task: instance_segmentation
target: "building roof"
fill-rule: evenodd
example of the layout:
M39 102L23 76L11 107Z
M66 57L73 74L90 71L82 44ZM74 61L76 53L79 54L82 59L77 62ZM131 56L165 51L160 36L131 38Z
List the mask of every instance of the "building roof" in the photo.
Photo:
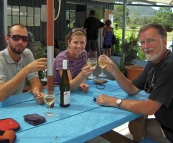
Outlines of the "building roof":
M173 0L127 0L127 3L137 2L146 3L154 5L166 5L164 4L172 6L173 4ZM124 2L124 0L93 0L91 1L96 1L110 3Z

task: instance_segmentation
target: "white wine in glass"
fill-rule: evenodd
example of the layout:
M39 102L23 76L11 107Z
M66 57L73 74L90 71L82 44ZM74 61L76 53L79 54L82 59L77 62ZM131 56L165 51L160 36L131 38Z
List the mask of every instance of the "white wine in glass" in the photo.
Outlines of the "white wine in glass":
M48 112L46 112L46 116L49 117L53 116L53 114L54 113L50 112L50 108L51 104L55 101L55 95L53 91L48 91L44 93L44 101L48 106Z
M108 75L104 74L103 70L107 64L107 61L108 59L106 55L100 55L98 59L98 63L101 68L102 72L101 70L101 74L99 74L99 77L105 77Z
M91 69L96 68L97 64L97 62L93 63L89 62L87 62L87 66L92 66L90 67Z
M91 68L96 68L97 64L97 58L88 58L87 62L88 63L86 64L91 66ZM91 73L91 75L87 78L91 79L95 79L97 77Z
M107 62L106 61L98 60L98 62L99 66L103 69L107 64Z

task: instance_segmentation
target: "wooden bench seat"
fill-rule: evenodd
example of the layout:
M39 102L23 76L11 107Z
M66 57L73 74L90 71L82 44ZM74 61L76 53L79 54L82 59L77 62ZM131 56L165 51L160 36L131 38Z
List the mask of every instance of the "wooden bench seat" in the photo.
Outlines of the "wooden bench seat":
M157 143L157 142L149 138L146 138L141 141L139 142L142 143Z

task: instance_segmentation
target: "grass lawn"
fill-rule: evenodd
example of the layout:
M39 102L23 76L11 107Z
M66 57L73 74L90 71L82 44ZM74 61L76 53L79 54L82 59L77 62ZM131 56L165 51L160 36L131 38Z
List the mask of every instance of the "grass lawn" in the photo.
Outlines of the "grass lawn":
M167 41L172 41L173 39L173 31L171 32L167 32Z
M167 41L172 41L173 39L173 31L171 32L167 32ZM130 31L137 32L138 34L138 32L140 28L140 27L135 28L137 29L131 29L128 27L126 27L127 32L129 30Z

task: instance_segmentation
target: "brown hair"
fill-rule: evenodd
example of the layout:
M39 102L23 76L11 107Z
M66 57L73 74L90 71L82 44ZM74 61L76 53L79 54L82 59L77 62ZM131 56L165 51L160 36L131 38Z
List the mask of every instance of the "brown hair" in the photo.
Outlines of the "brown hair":
M17 23L15 24L14 24L8 28L8 31L7 36L10 36L11 34L11 29L15 26L19 26L21 28L26 28L27 30L26 26L22 25L24 24Z
M110 26L112 22L111 23L111 19L110 21L109 19L105 21L106 26Z
M67 34L66 39L67 44L69 39L71 41L73 36L85 36L86 39L86 33L84 29L80 28L75 28L73 29Z
M139 33L140 36L140 33L150 28L153 28L157 30L158 34L162 37L167 37L167 33L165 27L159 24L150 24L146 25L140 28Z

